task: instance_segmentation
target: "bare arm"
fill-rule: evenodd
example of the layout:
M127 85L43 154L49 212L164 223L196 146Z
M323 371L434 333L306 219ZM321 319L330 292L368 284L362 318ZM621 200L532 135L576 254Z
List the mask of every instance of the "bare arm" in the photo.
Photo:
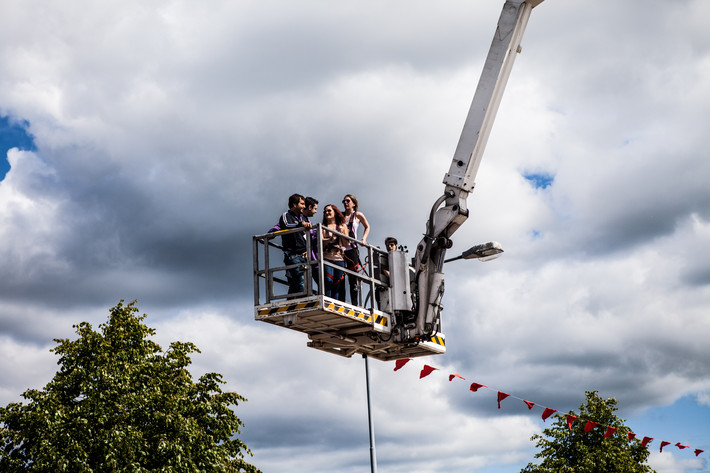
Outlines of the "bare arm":
M366 241L368 234L369 236L370 228L369 224L363 213L359 212L358 211L357 216L363 228L363 236L361 241L366 244L368 242Z
M348 229L347 225L344 224L339 226L338 231L343 234L348 235ZM349 244L348 240L342 237L339 237L339 241L341 245L345 247Z

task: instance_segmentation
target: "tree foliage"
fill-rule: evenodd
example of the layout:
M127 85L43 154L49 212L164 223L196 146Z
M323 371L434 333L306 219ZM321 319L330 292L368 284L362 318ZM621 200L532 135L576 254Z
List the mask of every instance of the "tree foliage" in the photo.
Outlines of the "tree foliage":
M629 429L623 425L624 421L615 415L617 401L612 398L604 400L594 390L586 394L586 403L581 405L579 413L569 412L579 417L570 430L565 416L557 416L557 420L548 428L543 431L544 436L536 434L530 440L537 440L536 446L541 450L534 456L543 460L538 464L529 463L521 473L649 473L654 471L645 463L650 452L636 439L628 441ZM600 423L598 427L585 434L584 428L588 420ZM607 427L616 427L616 433L608 438L603 438Z
M0 471L7 472L242 472L258 472L256 468L245 461L243 455L251 453L245 444L234 436L240 432L241 422L230 407L246 400L236 393L222 391L219 385L223 383L220 373L206 373L195 383L187 368L191 363L190 354L199 351L193 343L172 342L167 352L148 338L156 332L142 323L146 315L138 316L135 302L124 306L122 300L110 313L108 323L100 325L101 332L94 331L89 323L84 322L74 327L79 336L77 340L55 339L58 345L51 350L59 355L59 370L43 390L29 389L22 395L29 403L12 403L0 409Z

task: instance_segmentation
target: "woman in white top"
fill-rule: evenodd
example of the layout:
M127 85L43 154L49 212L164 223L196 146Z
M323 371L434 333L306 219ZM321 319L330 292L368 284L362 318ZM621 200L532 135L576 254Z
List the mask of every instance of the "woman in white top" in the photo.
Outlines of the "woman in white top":
M367 237L370 231L370 226L364 214L358 210L358 202L354 195L348 193L343 199L344 210L343 212L350 237L358 239L357 235L359 227L362 226L363 230L361 241L363 243L367 243ZM346 267L349 271L360 272L360 267L359 250L357 244L352 243L345 248L344 254ZM357 278L348 274L348 279L351 304L360 305L358 294L358 289Z

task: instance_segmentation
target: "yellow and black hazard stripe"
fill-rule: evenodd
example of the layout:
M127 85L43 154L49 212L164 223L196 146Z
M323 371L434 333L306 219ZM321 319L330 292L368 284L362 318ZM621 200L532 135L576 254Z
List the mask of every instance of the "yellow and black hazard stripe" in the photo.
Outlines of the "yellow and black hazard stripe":
M314 301L299 303L267 308L259 310L259 316L265 316L294 311L306 309L310 309L315 308L319 306L319 301Z
M436 334L431 336L429 341L432 343L445 347L445 342L444 337L438 334Z
M368 323L372 323L372 316L367 312L353 310L352 308L347 307L330 302L327 302L324 307L325 309L337 312L348 316L357 318L362 320ZM381 315L375 315L375 323L379 325L387 326L388 322L388 317Z
M356 311L350 308L332 303L326 303L325 308L332 311L335 311L342 314L360 319L370 323L372 319L369 313L367 313L360 311Z
M386 316L382 315L377 315L376 313L375 318L375 323L380 325L387 326L388 322L388 318Z

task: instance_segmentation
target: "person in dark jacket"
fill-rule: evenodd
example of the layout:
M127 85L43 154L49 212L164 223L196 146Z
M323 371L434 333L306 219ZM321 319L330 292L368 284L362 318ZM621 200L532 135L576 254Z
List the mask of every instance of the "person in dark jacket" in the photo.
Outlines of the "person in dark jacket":
M301 265L307 263L307 252L306 235L310 236L310 232L297 232L284 235L282 235L282 244L284 255L284 264L288 266L297 264ZM294 194L289 197L288 205L290 209L283 213L278 222L278 227L282 230L288 230L301 227L310 229L312 226L308 218L303 215L305 207L305 200L303 196L299 194ZM304 267L301 266L287 270L286 275L289 282L289 294L304 292Z

